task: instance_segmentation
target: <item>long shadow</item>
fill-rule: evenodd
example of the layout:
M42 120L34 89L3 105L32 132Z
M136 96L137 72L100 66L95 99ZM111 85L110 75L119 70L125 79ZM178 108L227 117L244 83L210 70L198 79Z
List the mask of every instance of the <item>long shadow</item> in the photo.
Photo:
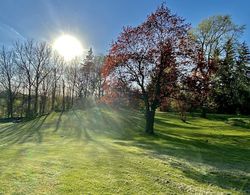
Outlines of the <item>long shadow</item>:
M38 135L36 136L37 138L36 137L37 142L36 140L37 143L41 143L43 139L43 137L41 131L40 131L42 126L46 120L48 116L49 115L45 115L40 122L40 118L38 122L29 128L29 132L27 136L24 136L22 140L18 143L24 143L28 141L29 141L29 139L34 137L34 135Z
M214 139L221 139L225 138L230 140L234 139L238 140L243 138L238 136L226 135L225 136L217 135L200 134L195 132L192 136L186 137L185 130L189 131L192 129L199 130L198 126L194 127L188 124L174 124L160 118L156 118L156 124L161 128L155 136L148 136L141 134L144 126L143 114L125 110L119 114L114 110L107 112L103 112L97 109L85 112L81 114L74 110L70 112L67 116L62 119L63 113L60 114L56 122L56 126L54 132L62 132L70 136L71 132L76 138L83 138L87 141L97 142L99 146L105 148L111 152L115 152L112 147L101 142L94 136L102 135L119 140L122 140L112 143L116 144L132 146L146 150L152 157L165 160L165 156L171 156L178 159L183 160L192 164L202 164L208 167L212 167L213 171L209 171L205 173L197 170L182 163L178 165L171 164L181 171L188 177L202 183L209 183L220 187L224 189L235 189L247 193L250 187L250 166L250 148L241 143L235 145L230 142L210 142L209 138ZM22 143L34 140L39 143L43 140L41 129L47 117L34 119L33 121L5 126L0 131L0 144L7 144ZM179 135L173 131L167 131L173 129L184 129L183 134ZM129 140L129 142L121 142L123 140ZM244 138L249 140L249 136ZM247 174L242 174L243 171Z
M55 122L55 128L53 132L59 134L61 137L68 138L84 139L85 141L89 141L92 139L87 129L88 129L87 123L88 121L83 117L85 114L85 113L80 115L73 109L70 111L68 111L60 114ZM62 120L62 116L64 116L63 118Z
M88 132L86 128L86 123L85 125L86 120L84 121L77 113L77 111L76 113L74 109L73 112L73 113L76 118L77 118L78 122L80 125L80 127L76 128L75 129L77 137L80 138L82 137L82 133L83 131L85 140L90 141L88 140L92 140L92 138Z
M17 124L12 124L8 126L1 129L0 132L0 144L3 145L7 145L16 144L16 143L20 144L31 141L32 142L34 142L41 143L43 140L42 132L40 131L42 127L48 116L49 115L45 115L47 116L39 117L31 121L19 123Z
M155 119L155 123L159 125L163 126L167 128L176 128L191 129L199 129L201 128L190 125L190 123L185 123L185 125L176 124L172 123L166 122L167 121L162 119L156 118ZM189 125L191 126L186 126Z
M190 138L186 139L182 137L169 134L158 133L154 137L150 136L138 137L137 140L132 140L126 145L137 147L149 151L149 155L162 160L166 160L166 156L171 156L178 159L182 159L192 164L203 164L210 167L218 171L210 172L205 174L189 167L185 167L185 164L181 164L175 168L182 170L181 171L188 177L198 181L202 183L208 183L219 186L224 189L236 189L245 193L250 192L250 177L249 175L250 171L249 167L250 161L250 148L238 147L226 144L210 143L205 141L193 139ZM117 144L124 145L124 143L117 142ZM247 174L240 174L244 172Z
M55 132L57 132L59 128L62 121L62 119L63 111L61 111L58 118L56 122L56 127L54 131Z
M183 172L185 176L186 176L194 180L205 183L209 183L220 187L224 189L231 190L236 190L242 194L249 194L250 192L250 176L235 171L227 170L213 170L205 172L206 173L198 171L191 167L183 165L185 164L177 165L177 167L176 164L172 166L174 166Z
M116 139L132 139L133 136L137 129L141 129L140 122L142 121L137 118L131 117L136 114L134 113L126 114L126 117L117 112L117 111L109 109L107 112L107 110L99 109L92 109L84 111L84 113L79 114L78 111L73 111L74 115L76 118L80 127L76 129L83 131L84 135L87 132L90 136L90 134L94 136L104 136ZM88 135L84 136L88 138Z
M206 118L204 119L215 121L225 121L229 118L235 115L221 114L212 114L208 113ZM199 113L192 113L190 118L189 116L189 120L196 119L196 118L200 118L201 116L201 114Z
M244 194L250 193L250 175L249 177L250 169L249 165L250 163L250 150L249 146L250 140L250 136L232 135L224 135L203 133L196 130L203 129L199 125L195 127L189 124L173 124L170 117L166 116L169 121L164 119L166 113L162 113L154 120L160 129L155 130L157 133L153 136L149 136L134 132L134 136L127 142L123 142L124 138L119 141L115 141L114 144L125 146L133 146L148 151L148 155L164 160L170 156L180 160L179 162L188 162L192 164L192 167L188 167L183 163L178 166L173 164L173 166L180 170L188 177L202 183L208 183L226 189L236 190L241 192ZM209 170L205 173L194 168L196 166L202 164ZM227 116L223 116L217 121L224 121ZM182 129L182 131L171 131L176 129ZM194 129L195 131L190 134L190 130ZM219 130L222 126L216 126ZM173 120L177 118L172 116ZM197 118L193 118L195 121Z

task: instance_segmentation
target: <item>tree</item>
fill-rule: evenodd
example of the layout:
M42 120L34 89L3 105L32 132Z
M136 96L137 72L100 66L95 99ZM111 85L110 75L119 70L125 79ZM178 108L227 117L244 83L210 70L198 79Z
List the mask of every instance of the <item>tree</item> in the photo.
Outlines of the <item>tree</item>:
M236 81L239 87L238 86L240 97L239 96L240 103L240 111L244 114L249 114L250 108L249 101L250 103L250 74L249 76L250 70L250 53L249 48L245 42L244 42L238 46L238 54L236 62L237 67L236 70L235 76L237 80Z
M51 72L52 75L51 76L51 109L49 110L53 111L55 110L56 102L56 96L58 89L58 84L61 77L63 73L63 68L65 63L63 58L61 57L56 53L52 53L51 66L52 71Z
M247 76L247 72L249 67L249 51L247 46L245 43L239 44L235 43L231 40L227 40L229 41L225 45L225 56L220 60L221 62L216 73L215 77L214 98L216 103L218 107L218 111L222 113L229 113L233 114L238 112L247 113L246 110L248 103L249 94L250 90L249 85L249 80Z
M37 43L34 45L32 46L35 48L32 48L33 52L28 55L29 61L32 62L32 65L35 73L34 78L35 79L34 83L35 93L34 110L34 114L37 115L38 113L38 104L39 92L39 88L42 83L51 71L51 67L49 66L51 58L51 49L47 43L43 42L44 43Z
M76 58L76 59L72 60L70 65L68 65L65 69L66 78L69 88L71 96L71 106L73 106L74 102L74 98L77 96L79 96L80 92L75 89L78 88L82 89L82 86L78 86L81 84L79 83L80 77L80 60ZM74 94L76 93L76 91L78 95Z
M26 116L30 117L34 116L38 114L39 96L39 90L40 86L43 81L51 71L49 65L50 64L51 50L50 46L46 43L45 42L41 43L32 41L34 40L30 40L23 43L16 42L15 47L15 52L17 56L16 61L17 66L21 69L22 73L24 76L26 81L25 82L27 86L28 90L28 106ZM32 111L31 109L32 91L33 87L35 92L34 99L34 107Z
M7 101L7 116L11 118L13 118L13 109L14 103L18 90L20 86L20 82L18 73L18 69L16 65L15 67L14 60L14 52L12 51L5 51L7 50L3 47L1 51L0 52L0 83L3 87L6 92Z
M95 70L94 58L93 51L91 47L86 56L83 63L81 64L82 66L80 70L81 72L81 77L80 79L81 83L81 87L80 96L85 98L84 99L86 100L87 97L93 96L95 88L95 73L94 68Z
M48 91L51 85L51 75L49 75L43 80L40 94L40 100L41 98L40 104L39 115L41 115L45 114L47 101L48 97Z
M22 83L25 89L26 87L28 91L27 94L27 104L26 117L31 117L32 115L31 109L32 91L32 87L34 83L34 73L32 65L32 63L29 56L32 54L33 50L33 42L31 41L29 41L24 43L16 42L15 45L15 50L14 48L16 55L15 63L20 69L20 73L23 77L23 81ZM26 93L24 90L23 93ZM24 101L23 104L24 106Z
M185 20L173 14L163 3L155 12L148 16L145 22L136 27L128 27L124 28L117 41L112 44L103 69L103 73L107 80L122 80L126 81L129 87L139 90L144 101L146 122L145 132L149 134L154 134L154 119L156 108L160 105L163 98L171 94L171 92L177 81L179 69L187 61L187 44L189 25L184 23Z
M230 40L229 39L225 45L225 55L224 59L219 60L221 61L215 76L215 85L214 89L215 93L215 100L218 106L219 113L220 112L225 113L235 113L239 96L237 86L235 70L236 66L236 53L234 45L232 41Z
M245 26L241 26L234 24L231 18L232 17L228 15L222 16L223 15L218 15L216 16L212 16L204 20L199 24L197 28L192 29L190 34L199 46L199 48L203 54L205 59L205 60L209 61L210 58L213 57L215 52L219 53L219 55L224 51L225 47L224 47L226 43L228 40L237 41L237 39L243 32L245 28Z
M226 110L228 114L229 113L233 113L240 112L247 113L245 109L246 109L249 101L250 93L250 86L249 88L250 81L248 77L247 76L247 71L248 73L250 59L248 46L243 42L242 44L238 44L235 46L229 46L229 50L224 60L228 67L229 67L226 71L231 72L226 74L227 76L228 74L229 79L225 79L226 82L225 87L227 86L228 87L226 91L232 92L228 94L228 96L231 101L224 101L230 103L228 107L231 110Z
M102 77L102 67L105 60L105 57L103 56L96 56L94 57L95 71L94 69L95 73L95 77L94 81L95 85L95 96L96 96L99 101L100 99L103 95L103 86L105 82L105 78Z

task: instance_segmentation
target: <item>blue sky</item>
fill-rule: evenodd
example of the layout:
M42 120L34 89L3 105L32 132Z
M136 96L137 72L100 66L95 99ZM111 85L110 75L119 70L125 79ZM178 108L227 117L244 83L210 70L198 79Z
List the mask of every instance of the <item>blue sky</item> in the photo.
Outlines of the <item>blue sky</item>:
M67 33L76 36L83 44L85 48L93 47L95 53L106 53L112 40L115 40L123 26L129 25L134 26L139 24L145 20L146 16L155 10L157 6L161 4L162 0L6 0L0 2L0 45L9 45L14 41L18 39L22 40L32 38L38 40L43 40L51 42L62 33ZM213 15L223 14L228 14L232 16L234 22L241 25L246 24L247 28L242 39L246 41L250 45L250 0L167 0L166 3L169 8L180 16L186 18L186 21L195 26L203 19Z

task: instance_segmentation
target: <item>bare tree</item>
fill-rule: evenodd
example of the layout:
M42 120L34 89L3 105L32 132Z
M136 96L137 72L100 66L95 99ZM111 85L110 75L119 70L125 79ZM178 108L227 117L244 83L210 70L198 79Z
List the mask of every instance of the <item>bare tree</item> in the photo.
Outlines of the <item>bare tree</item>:
M75 97L78 96L75 94L80 94L79 90L81 90L80 77L80 59L76 58L65 68L65 75L68 85L69 95L71 100L70 102L71 106L73 106ZM78 88L78 93L77 91Z
M18 70L14 63L14 52L12 51L5 51L7 50L3 47L1 51L0 52L0 83L5 91L6 91L7 107L7 117L9 117L13 118L13 106L15 99L17 93L20 86L18 71Z
M55 110L56 95L58 88L58 83L63 73L63 67L65 62L64 61L62 57L61 57L55 53L53 53L51 62L52 70L52 82L51 93L52 91L51 100L51 111Z
M24 43L16 42L14 46L15 46L16 59L15 60L16 65L20 68L21 72L19 73L23 75L23 83L25 88L27 88L27 104L26 117L31 117L32 115L31 109L32 99L32 87L34 83L34 70L32 64L32 62L30 56L32 56L33 50L33 41L28 41ZM25 90L24 93L26 93Z
M49 65L51 57L51 49L47 43L37 43L34 45L33 52L29 57L29 59L32 63L34 70L35 74L35 78L34 87L35 91L34 110L34 114L37 115L38 111L38 105L39 89L40 85L48 75L51 71L51 67L49 67Z

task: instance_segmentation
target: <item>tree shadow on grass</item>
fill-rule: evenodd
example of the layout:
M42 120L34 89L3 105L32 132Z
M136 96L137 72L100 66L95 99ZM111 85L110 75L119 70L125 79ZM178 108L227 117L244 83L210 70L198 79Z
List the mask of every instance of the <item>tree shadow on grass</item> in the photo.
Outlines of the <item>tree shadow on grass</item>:
M250 136L243 135L219 134L207 131L208 126L203 126L198 123L194 123L198 118L193 118L189 124L182 124L178 122L174 123L176 119L176 116L169 116L165 113L161 113L155 118L156 134L152 136L136 132L129 142L124 142L122 139L113 143L124 146L131 146L136 147L148 152L151 157L170 162L171 165L182 171L185 176L201 183L211 184L226 190L236 190L244 194L250 193L250 171L249 167L250 161L250 150L249 146L250 140ZM177 165L167 159L171 156L179 162ZM212 129L219 129L223 128L223 124L214 126L212 123ZM216 121L224 121L227 116L223 116ZM187 167L187 163L192 165ZM201 129L204 127L204 131ZM240 128L239 131L243 131Z
M55 132L57 132L59 128L62 121L62 119L63 111L61 111L58 118L56 122L56 127L54 131Z
M111 152L115 152L111 146L107 146L103 141L98 140L98 136L105 136L113 139L117 139L114 144L126 145L141 148L148 152L149 155L162 160L169 156L195 165L193 166L188 166L184 163L174 164L173 162L171 165L182 171L188 177L202 183L207 183L215 185L225 189L235 189L239 191L248 192L250 184L249 170L250 158L250 149L242 144L236 146L232 144L232 139L242 139L236 136L228 135L220 136L222 135L211 135L194 132L193 136L189 136L186 132L192 129L199 130L198 126L193 127L193 125L187 124L182 124L170 122L160 117L156 118L156 123L160 128L155 136L147 136L143 134L144 124L143 114L137 112L124 110L117 112L116 110L95 108L87 111L79 111L75 110L63 113L60 113L57 120L54 120L55 128L53 133L61 134L67 137L73 137L85 140L87 143L91 141L98 143L99 147L106 148ZM32 121L15 124L7 125L0 129L0 144L6 144L23 143L31 141L39 143L43 141L43 136L42 127L48 116L37 118ZM205 173L194 167L198 164L203 165L206 167L212 167L211 171L209 170ZM228 139L230 144L221 140L221 142L210 142L209 135L212 140L217 139ZM184 130L178 135L175 129ZM174 115L169 117L175 119ZM167 117L162 114L160 116ZM125 140L129 142L121 142Z
M220 187L224 189L237 190L246 193L250 193L250 178L249 174L250 172L249 168L250 160L250 148L236 147L232 145L220 143L212 143L204 141L185 137L161 133L151 136L138 137L126 145L130 146L134 146L147 151L149 155L167 162L171 156L178 160L179 163L171 165L183 172L188 177L202 183L212 184ZM200 165L207 167L208 170L212 170L205 173L201 170L193 168ZM187 162L193 165L187 167L186 164L180 162ZM124 144L117 142L117 144L124 145Z
M79 138L82 138L82 135L84 139L88 141L92 140L92 138L88 132L86 128L86 119L85 121L79 116L81 115L77 115L79 114L73 110L74 116L76 117L78 124L79 122L79 127L78 125L76 129L75 127L76 136Z
M168 122L165 120L159 118L155 118L155 123L159 125L163 126L169 129L170 128L174 129L176 128L191 129L191 130L194 129L200 129L199 127L193 126L192 127L191 123L184 123L183 121L183 125L177 124L172 123Z
M40 131L42 126L46 119L47 119L48 115L45 115L45 116L34 119L32 121L24 122L16 124L11 124L5 127L0 129L0 144L2 145L21 144L27 142L32 142L41 143L43 140L43 136L41 131Z
M90 137L96 137L103 136L115 139L132 139L132 138L136 131L141 131L143 121L139 117L137 118L135 113L126 113L126 117L121 113L111 109L108 110L96 108L95 109L91 109L84 111L74 110L69 112L67 116L68 120L74 121L74 124L70 125L65 124L65 129L70 128L74 130L76 136L81 137L85 137L87 140Z
M231 171L230 169L222 170L223 169L217 170L212 170L204 172L200 171L189 166L186 166L183 164L179 165L173 165L184 173L184 175L194 180L198 181L202 183L207 183L215 185L220 187L224 189L232 190L236 190L242 193L243 194L249 194L250 192L250 176L240 172L236 171Z

